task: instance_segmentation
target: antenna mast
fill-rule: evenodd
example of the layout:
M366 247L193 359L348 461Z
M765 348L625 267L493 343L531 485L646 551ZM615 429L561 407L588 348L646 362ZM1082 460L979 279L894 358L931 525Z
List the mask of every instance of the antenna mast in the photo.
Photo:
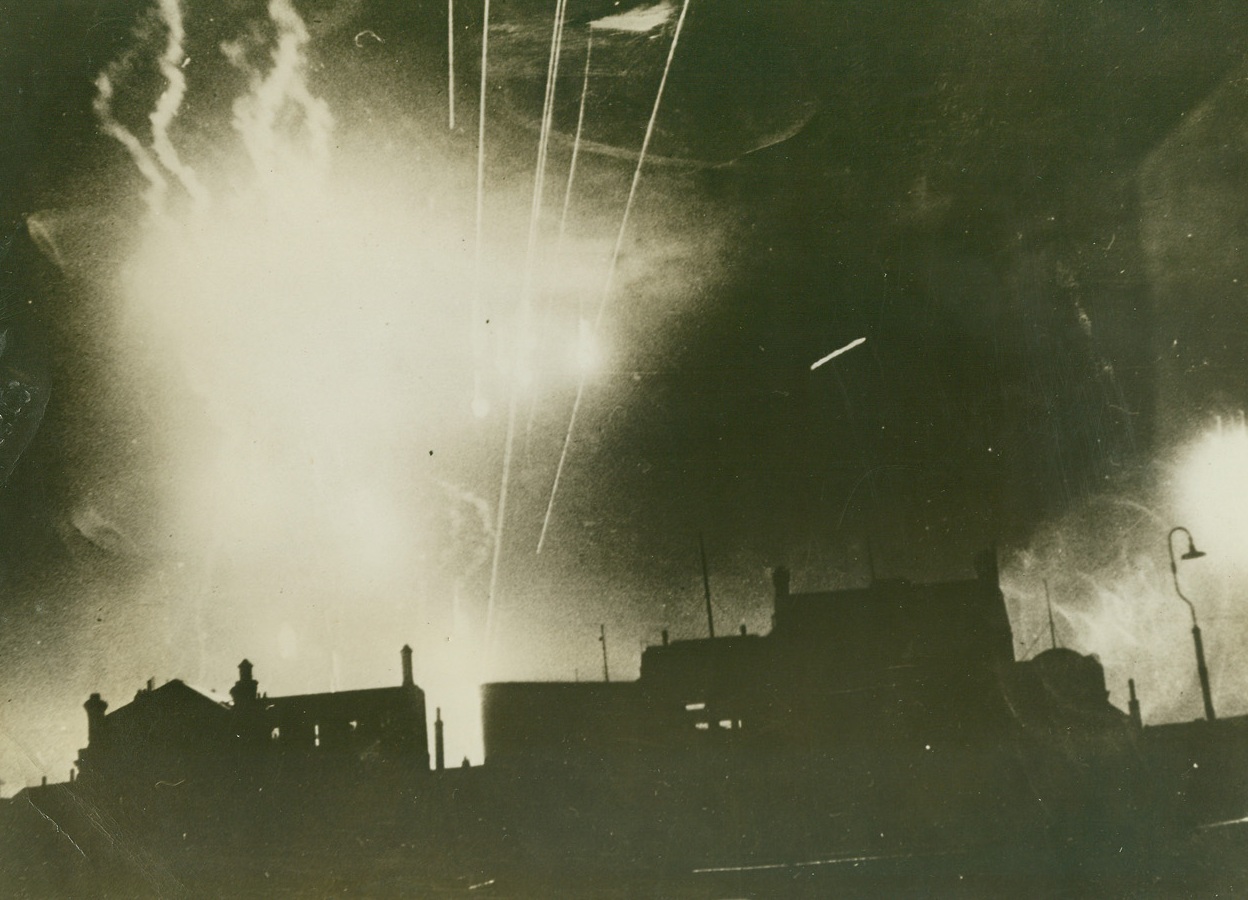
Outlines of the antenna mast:
M1051 641L1051 648L1056 650L1057 646L1055 628L1051 601L1047 579L1044 582L1047 612Z
M699 534L699 542L702 570L709 637L713 639L715 635L709 578L708 568L703 536L701 532Z
M603 676L604 682L610 683L609 674L607 644L605 634L605 625L600 625L600 635L599 639L602 646L603 668Z

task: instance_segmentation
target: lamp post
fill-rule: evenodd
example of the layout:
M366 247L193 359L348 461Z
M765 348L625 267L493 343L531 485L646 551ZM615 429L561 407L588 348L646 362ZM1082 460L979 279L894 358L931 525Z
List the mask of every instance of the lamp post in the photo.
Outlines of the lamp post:
M1197 620L1195 608L1191 602L1182 592L1178 577L1178 570L1173 545L1173 537L1178 531L1187 536L1188 550L1179 558L1186 561L1205 557L1205 553L1196 549L1190 531L1181 526L1170 529L1167 540L1172 576L1176 593L1183 602L1188 606L1192 621L1192 633L1197 661L1198 673L1203 699L1206 719L1212 722L1216 717L1213 706L1208 671L1204 655L1202 636Z

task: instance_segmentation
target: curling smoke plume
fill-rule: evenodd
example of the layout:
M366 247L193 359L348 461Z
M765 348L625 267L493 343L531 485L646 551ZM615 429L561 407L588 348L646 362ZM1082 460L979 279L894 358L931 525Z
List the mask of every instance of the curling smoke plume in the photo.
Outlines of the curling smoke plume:
M125 77L132 69L135 51L129 51L117 61L107 67L95 80L96 96L93 102L93 109L104 132L119 142L127 151L136 167L148 182L148 188L144 196L149 212L155 216L162 212L164 198L168 190L168 184L151 154L134 133L114 117L113 108L115 83Z
M196 206L207 205L208 194L191 168L183 163L170 137L170 127L180 111L187 90L186 79L182 67L185 61L184 43L185 37L181 7L178 0L160 0L159 9L161 21L168 33L165 50L159 61L159 69L166 82L166 87L150 117L152 132L152 148L157 159L182 184Z
M229 63L247 76L248 90L232 103L232 131L250 175L206 178L194 162L222 155L218 146L175 147L176 126L189 91L182 12L176 0L160 0L158 15L135 33L136 46L98 76L95 108L102 130L124 146L147 183L148 226L120 271L118 364L148 420L150 500L141 505L147 529L110 510L91 514L142 544L152 569L127 626L133 633L164 632L171 675L212 685L244 655L269 662L259 670L274 693L383 684L393 680L397 647L408 641L418 649L418 678L456 725L447 733L451 754L478 756L479 619L493 512L471 489L473 463L450 451L471 422L471 355L458 345L471 269L462 234L418 215L428 206L413 190L356 167L335 182L331 177L332 114L309 84L310 32L289 0L270 0L266 42L257 28L219 46ZM150 87L136 72L155 70L164 82L150 114L150 147L113 113L117 89ZM188 194L190 209L172 205L167 171ZM139 608L160 610L160 621L137 618Z
M223 44L222 50L234 65L251 74L251 91L234 104L234 127L241 137L257 173L263 179L276 177L282 173L292 173L296 176L324 172L329 162L329 137L334 123L326 101L313 95L308 88L306 51L309 35L306 25L288 0L270 0L268 13L277 31L277 39L271 53L271 67L263 76L249 66L244 43L236 42ZM302 141L292 139L287 130L278 127L279 118L291 110L300 116Z

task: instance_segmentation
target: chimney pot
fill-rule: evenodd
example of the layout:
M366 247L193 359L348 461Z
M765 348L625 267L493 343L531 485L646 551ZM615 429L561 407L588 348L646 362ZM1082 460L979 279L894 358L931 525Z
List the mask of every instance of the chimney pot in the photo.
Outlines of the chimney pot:
M772 578L776 598L788 597L790 591L790 572L788 568L783 566L779 566L773 569Z

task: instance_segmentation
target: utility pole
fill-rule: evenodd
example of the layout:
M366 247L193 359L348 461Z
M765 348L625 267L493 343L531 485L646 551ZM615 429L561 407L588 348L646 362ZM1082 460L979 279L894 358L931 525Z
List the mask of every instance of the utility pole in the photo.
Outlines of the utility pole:
M713 639L715 635L708 568L703 535L700 531L699 536L699 542L705 598L709 637Z
M610 683L609 673L607 644L605 634L605 625L600 625L600 635L599 640L602 645L603 669L603 676L604 682Z
M1055 627L1047 578L1044 582L1048 620L1051 639L1051 648L1056 650L1057 646L1055 632Z
M454 48L454 0L447 0L448 77L448 129L452 131L455 129L455 95Z

